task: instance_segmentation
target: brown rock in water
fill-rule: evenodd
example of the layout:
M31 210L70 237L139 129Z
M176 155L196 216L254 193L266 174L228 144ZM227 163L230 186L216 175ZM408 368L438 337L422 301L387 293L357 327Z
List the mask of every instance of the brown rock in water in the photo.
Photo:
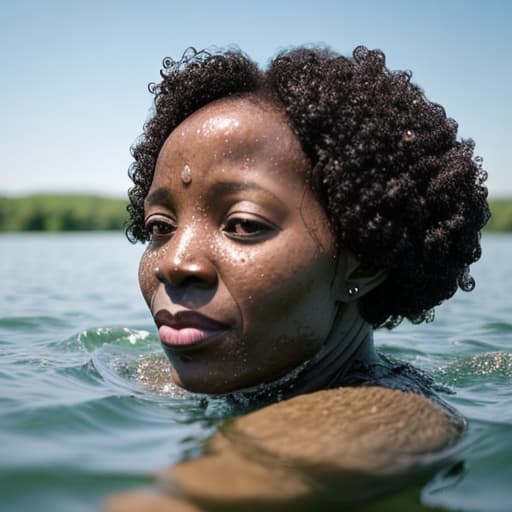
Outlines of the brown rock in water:
M226 423L210 440L202 457L175 465L157 475L157 488L152 494L134 493L112 497L105 504L109 512L127 512L138 510L161 512L173 511L192 512L203 510L300 510L316 504L337 504L358 501L424 480L454 455L453 445L464 430L465 420L433 402L413 393L377 387L362 387L327 390L300 396L269 406Z

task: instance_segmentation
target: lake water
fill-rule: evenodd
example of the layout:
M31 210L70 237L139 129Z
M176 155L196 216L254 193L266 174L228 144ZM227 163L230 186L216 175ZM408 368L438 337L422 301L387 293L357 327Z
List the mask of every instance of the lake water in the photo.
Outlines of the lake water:
M200 451L200 442L210 436L225 413L221 402L190 395L180 396L166 385L166 368L154 326L138 291L136 277L138 260L144 247L130 245L121 234L20 234L0 235L0 509L11 512L81 512L97 510L102 498L110 493L142 487L149 482L148 474ZM478 285L472 294L459 293L436 311L436 319L432 324L416 326L404 323L393 331L378 331L375 338L380 350L432 372L436 380L449 386L456 394L445 397L469 419L469 428L463 443L463 463L456 474L439 473L400 509L409 511L412 498L415 510L512 511L512 235L486 235L483 239L484 257L472 270Z

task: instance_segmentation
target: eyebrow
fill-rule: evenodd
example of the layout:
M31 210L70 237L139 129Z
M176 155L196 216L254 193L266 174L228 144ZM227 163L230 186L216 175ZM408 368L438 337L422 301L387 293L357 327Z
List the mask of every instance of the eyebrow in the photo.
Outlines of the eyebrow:
M146 205L163 204L171 202L171 195L168 189L163 187L157 189L146 197L145 202Z
M279 202L282 202L276 195L267 189L262 187L254 182L219 182L212 185L207 195L224 195L235 192L249 190L255 190L260 191L270 196L275 200ZM167 187L162 187L157 189L148 195L145 200L145 204L149 206L161 204L168 204L172 202L172 195Z

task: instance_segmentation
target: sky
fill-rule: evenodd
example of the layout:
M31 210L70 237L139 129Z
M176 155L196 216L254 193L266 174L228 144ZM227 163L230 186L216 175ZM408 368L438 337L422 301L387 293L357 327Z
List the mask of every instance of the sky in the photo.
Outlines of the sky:
M38 192L91 193L123 197L131 183L126 173L131 161L129 148L141 131L152 101L146 85L158 80L163 57L179 58L188 45L199 48L238 46L263 67L280 50L303 44L322 44L348 56L358 44L384 51L388 68L413 70L413 81L421 86L430 100L440 103L459 124L459 137L475 139L477 154L483 157L491 197L512 196L512 129L512 29L512 1L506 0L331 0L186 1L80 0L0 0L0 194L21 195Z

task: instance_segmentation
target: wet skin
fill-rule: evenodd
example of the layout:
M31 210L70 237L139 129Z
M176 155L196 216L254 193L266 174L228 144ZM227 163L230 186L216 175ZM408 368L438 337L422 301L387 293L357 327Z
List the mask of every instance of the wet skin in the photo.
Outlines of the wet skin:
M168 137L159 155L152 184L145 202L145 223L153 238L140 263L139 280L142 292L159 328L160 338L173 367L172 376L177 384L196 392L223 393L276 379L312 357L326 342L338 321L339 306L336 281L340 270L333 236L324 211L305 180L309 164L283 113L271 105L244 98L222 100L208 105L184 120ZM190 183L182 174L185 165L190 169Z

